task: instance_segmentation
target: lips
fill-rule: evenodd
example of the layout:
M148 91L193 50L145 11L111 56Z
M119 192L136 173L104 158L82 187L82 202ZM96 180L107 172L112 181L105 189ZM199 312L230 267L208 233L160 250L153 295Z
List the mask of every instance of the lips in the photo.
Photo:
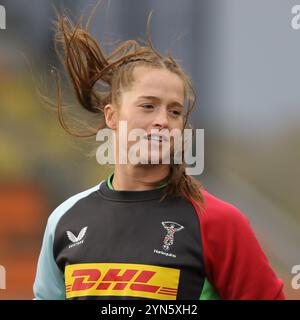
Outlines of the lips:
M156 141L158 142L167 141L167 137L162 135L154 134L150 134L146 136L143 138L149 141Z

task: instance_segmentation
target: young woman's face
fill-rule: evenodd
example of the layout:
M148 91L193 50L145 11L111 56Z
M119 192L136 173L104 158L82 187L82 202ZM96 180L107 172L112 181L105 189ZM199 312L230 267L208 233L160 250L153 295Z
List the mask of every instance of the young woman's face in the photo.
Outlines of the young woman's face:
M120 100L120 105L117 112L117 121L126 121L128 133L133 129L141 129L145 130L146 134L150 134L152 129L166 129L169 131L176 129L182 130L184 119L184 85L182 79L176 74L164 69L155 69L143 67L136 67L134 70L134 81L130 89L123 91ZM164 155L162 152L162 142L157 141L154 136L153 140L144 139L142 143L143 148L148 148L147 156L149 161L153 156L161 160ZM127 150L136 142L128 142ZM116 132L118 137L119 124L117 124ZM171 149L173 144L171 139Z

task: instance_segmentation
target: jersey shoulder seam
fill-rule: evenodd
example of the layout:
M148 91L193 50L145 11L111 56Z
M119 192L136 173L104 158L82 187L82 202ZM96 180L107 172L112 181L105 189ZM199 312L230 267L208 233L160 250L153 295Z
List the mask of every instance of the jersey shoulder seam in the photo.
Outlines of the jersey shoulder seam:
M83 191L76 194L70 197L63 202L49 215L47 223L48 225L49 230L52 235L52 239L53 243L51 244L54 244L54 237L57 226L62 217L77 203L81 200L87 197L92 193L97 190L100 186L105 180L102 180L100 183L95 186Z

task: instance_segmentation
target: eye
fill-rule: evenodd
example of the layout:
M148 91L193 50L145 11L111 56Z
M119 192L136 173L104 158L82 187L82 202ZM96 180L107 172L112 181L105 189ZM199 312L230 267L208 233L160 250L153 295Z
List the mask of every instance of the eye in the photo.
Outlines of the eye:
M171 110L172 115L174 115L176 117L182 115L182 112L178 110Z
M150 110L154 108L154 105L152 104L144 104L140 107L143 107L145 109Z

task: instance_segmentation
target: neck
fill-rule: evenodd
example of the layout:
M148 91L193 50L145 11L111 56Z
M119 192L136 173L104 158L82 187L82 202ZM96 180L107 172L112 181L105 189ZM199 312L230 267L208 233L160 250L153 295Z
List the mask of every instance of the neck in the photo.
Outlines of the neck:
M151 165L116 165L115 167L112 185L115 190L141 191L153 189L153 185L149 185L149 183L154 183L159 181L168 176L170 167L167 165Z

